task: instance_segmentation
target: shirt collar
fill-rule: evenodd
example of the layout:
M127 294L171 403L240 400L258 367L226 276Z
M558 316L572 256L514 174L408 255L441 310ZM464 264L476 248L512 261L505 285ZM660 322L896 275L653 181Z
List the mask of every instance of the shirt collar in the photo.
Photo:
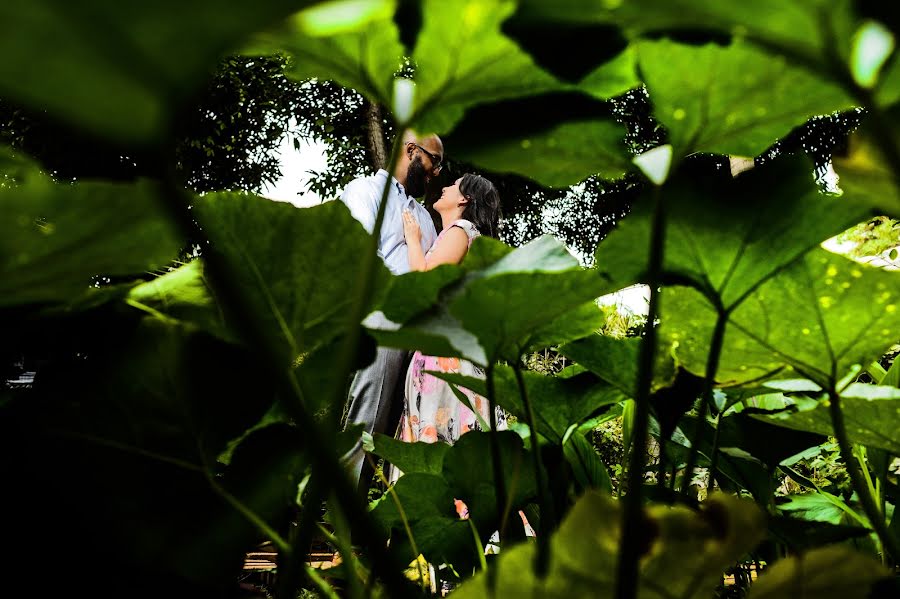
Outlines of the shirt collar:
M404 186L395 178L391 175L391 180L393 185L402 198L410 199L415 200L410 196L407 193ZM388 172L384 169L378 169L377 174L386 178L389 176Z

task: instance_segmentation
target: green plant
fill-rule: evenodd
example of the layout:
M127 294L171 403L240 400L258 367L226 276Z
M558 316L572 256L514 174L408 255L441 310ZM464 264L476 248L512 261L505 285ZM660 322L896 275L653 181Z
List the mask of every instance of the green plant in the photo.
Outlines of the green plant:
M0 390L0 474L14 491L5 515L6 537L22 543L9 564L26 580L67 589L95 554L109 555L105 594L160 596L176 586L184 594L222 596L233 588L244 550L266 537L279 549L277 596L294 598L304 585L331 596L335 589L303 563L324 501L335 519L335 543L350 544L349 530L366 551L344 574L348 594L360 596L377 583L391 597L417 594L403 574L411 563L451 564L462 579L459 597L499 593L553 596L708 597L720 586L722 573L754 551L769 564L750 597L866 596L899 560L896 475L889 467L899 453L897 365L869 369L876 384L855 383L861 369L882 357L899 340L898 275L820 249L821 242L877 213L898 217L900 63L891 52L896 20L873 21L854 2L715 4L669 0L594 4L464 0L401 4L384 0L353 4L269 1L223 10L219 3L80 3L78 16L57 0L13 0L0 7L0 37L11 60L0 61L0 93L131 151L138 148L154 157L149 181L54 183L24 159L1 154L0 311L4 358L41 350L34 388ZM455 156L488 169L516 172L557 188L594 176L641 180L633 211L597 248L593 268L585 270L560 242L546 236L514 249L491 239L477 239L463 264L392 278L376 257L375 242L338 202L301 210L241 193L188 194L175 172L175 130L212 65L237 44L249 54L289 53L294 77L333 79L393 113L397 125L437 131ZM517 431L468 433L455 446L403 444L376 435L372 453L399 465L406 475L368 509L350 487L338 461L355 436L339 427L348 375L372 355L373 342L471 360L485 368L486 380L444 377L483 394L518 418ZM774 158L734 178L707 155L757 156L810 117L863 107L866 118L834 163L844 195L821 194L803 158ZM608 99L643 85L666 143L632 157ZM596 335L607 321L595 298L635 284L649 285L648 316L639 337ZM833 435L850 482L830 489L790 465ZM617 491L587 435L621 415L624 452ZM202 241L203 257L149 282L142 274L170 263L188 238ZM543 52L529 41L549 35L603 42L590 52ZM523 357L555 347L568 366L552 375L525 368ZM393 76L405 55L415 63L417 82L411 103L404 102ZM784 474L814 490L785 510L775 491ZM32 559L49 543L54 548L53 579ZM379 308L399 327L366 328L364 317ZM528 543L516 524L522 509L539 533ZM496 530L502 552L488 561L482 548ZM458 519L453 500L465 500L471 518ZM115 277L115 285L91 287L95 276ZM791 516L791 512L827 514L827 520ZM658 463L649 465L648 447L658 447ZM887 51L863 53L873 39Z

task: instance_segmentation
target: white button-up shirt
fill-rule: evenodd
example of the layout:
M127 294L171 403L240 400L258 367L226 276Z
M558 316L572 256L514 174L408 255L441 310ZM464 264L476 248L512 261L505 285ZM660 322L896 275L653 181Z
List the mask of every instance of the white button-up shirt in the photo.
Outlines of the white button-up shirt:
M390 176L391 182L387 197L387 203L378 246L378 254L392 273L397 275L409 272L408 252L403 231L402 211L407 208L413 215L421 228L421 243L423 252L427 252L435 241L437 234L431 217L426 208L412 197L407 196L404 187L394 178ZM389 175L385 170L381 169L371 176L357 178L347 185L340 198L348 207L352 215L371 234L373 230L384 185Z

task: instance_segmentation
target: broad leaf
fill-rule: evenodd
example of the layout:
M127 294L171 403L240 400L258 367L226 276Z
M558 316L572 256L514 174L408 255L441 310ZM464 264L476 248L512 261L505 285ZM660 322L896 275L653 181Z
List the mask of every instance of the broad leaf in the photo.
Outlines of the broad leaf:
M900 389L862 384L855 384L841 393L841 400L848 437L851 442L867 446L884 449L895 455L900 455L900 441L896 432L900 429ZM771 423L797 430L814 432L827 435L833 434L829 408L824 398L810 408L808 403L798 411L789 411L770 416L757 416Z
M668 219L664 252L664 276L681 284L690 284L710 295L719 297L724 308L732 308L755 288L824 240L865 219L869 209L846 198L821 195L809 174L807 160L785 157L732 179L729 173L683 172L662 191ZM648 202L639 200L632 213L597 247L595 269L619 288L646 280L651 216Z
M889 571L871 558L841 546L833 546L813 550L799 557L793 556L780 560L764 572L752 587L749 595L750 599L791 599L800 596L828 599L864 599L869 597L873 584L889 575Z
M572 469L574 477L583 490L594 489L610 494L612 493L612 483L608 471L594 448L584 435L576 433L563 445L564 456Z
M631 169L631 162L624 141L626 130L622 124L614 120L609 104L579 92L548 94L482 105L472 108L445 141L452 155L495 172L520 174L549 187L564 187L575 184L595 174L611 179L619 178Z
M135 184L83 183L72 185L58 185L42 177L29 177L27 181L15 187L0 187L0 208L4 216L0 229L0 306L62 302L82 293L91 285L94 277L137 275L164 265L175 258L182 243L167 220L161 205L158 186L147 181Z
M197 259L157 278L134 287L128 294L127 301L130 305L163 319L169 318L193 324L226 340L236 340L235 335L230 331L205 279L202 260Z
M850 108L855 105L851 96L836 85L817 78L801 66L792 65L753 46L737 41L726 47L710 44L699 47L663 41L638 43L637 51L640 70L654 106L654 114L666 128L678 158L699 151L752 157L760 154L774 142L813 116Z
M896 308L899 273L883 271L856 263L821 249L815 249L762 285L732 313L727 326L716 382L726 385L739 384L765 377L771 378L787 365L824 387L842 376L855 364L866 364L879 357L895 342L900 325L900 311ZM705 371L706 358L715 318L712 308L695 292L682 288L669 288L663 295L662 335L678 343L677 358L684 367L700 375Z
M299 80L314 78L333 80L345 87L352 88L377 103L390 106L394 73L400 68L404 52L393 17L397 3L391 0L365 0L348 10L337 2L326 2L297 13L280 27L258 37L245 52L266 54L285 52L294 57L287 72L292 77Z
M376 433L373 437L374 441L374 448L372 453L387 460L393 465L399 467L405 474L420 473L440 475L443 468L444 459L451 446L444 443L429 443L421 442L409 443L400 441L388 436Z
M217 193L197 198L193 211L212 243L209 251L218 252L227 258L237 282L250 297L257 317L266 323L266 333L277 343L288 365L298 356L347 331L347 312L353 299L344 280L355 281L362 275L359 255L370 250L368 235L341 202L328 202L312 208L300 209L288 204L236 193ZM368 298L367 307L372 308L391 276L382 263L376 263L375 297Z
M499 259L488 266L476 255L476 261L482 269L473 270L444 297L441 304L408 322L401 328L370 320L367 324L380 344L421 350L434 355L463 357L483 366L500 358L516 362L527 347L533 333L565 314L608 291L607 285L592 271L583 269L563 245L549 236L543 236L499 258L499 253L487 252Z
M843 57L849 57L850 39L858 20L853 13L850 1L829 2L821 0L787 3L776 0L761 0L752 5L714 5L698 4L689 0L648 0L622 2L615 5L596 3L587 10L578 12L579 18L620 24L631 36L663 32L682 33L711 32L743 38L779 54L786 54L823 72L831 70L826 60L829 48L836 44L835 51Z
M638 359L642 338L629 338L619 339L603 335L592 335L563 345L560 349L560 353L581 365L620 390L626 398L634 398L637 389ZM653 388L658 389L672 382L676 376L671 357L658 352L654 377Z
M646 539L638 576L638 597L645 599L677 596L690 599L711 596L715 587L720 583L722 570L757 544L764 530L762 515L754 505L727 497L717 497L704 503L706 510L698 514L682 507L670 508L655 506L649 509L641 533ZM552 550L548 576L540 581L532 571L536 547L533 543L502 551L498 564L494 564L497 588L512 596L535 596L558 598L611 596L614 592L620 533L620 504L607 496L589 492L575 505L551 540ZM488 596L488 575L481 573L454 593L462 599Z
M796 519L784 516L773 516L769 518L768 526L771 536L795 551L803 551L820 546L871 535L871 529L856 526L834 525L823 522Z
M516 3L509 0L446 0L425 2L423 8L423 23L412 58L417 66L414 125L421 130L448 133L459 120L467 108L473 105L560 89L562 85L555 78L538 67L530 57L500 31L501 25L515 10Z
M179 105L200 88L219 58L248 34L271 24L310 2L302 0L268 0L252 5L240 2L162 0L155 2L88 0L75 4L62 0L5 0L0 8L0 54L18 57L0 64L0 94L36 109L47 109L53 116L118 140L137 143L162 141L168 136Z

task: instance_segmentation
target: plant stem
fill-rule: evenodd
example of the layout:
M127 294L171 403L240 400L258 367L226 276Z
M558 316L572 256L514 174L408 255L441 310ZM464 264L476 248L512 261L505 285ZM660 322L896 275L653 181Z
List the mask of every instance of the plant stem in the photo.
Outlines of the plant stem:
M622 515L621 529L621 541L617 567L616 592L617 599L635 599L638 587L638 562L640 555L642 533L639 528L643 525L642 510L642 488L649 420L649 399L653 377L653 369L657 339L656 319L659 312L659 289L663 260L665 229L665 217L660 188L656 186L653 193L653 213L651 231L651 243L647 277L650 293L646 331L639 350L638 381L635 400L635 412L631 451L627 475L628 490Z
M709 407L714 404L713 390L724 339L724 334L729 314L724 310L716 297L717 318L710 345L705 374L704 386L697 426L691 446L681 489L682 496L687 496L690 490L690 485L698 458L700 441L705 431L706 417ZM717 462L718 420L717 423L713 450L710 458L710 483L715 475L714 467Z
M502 548L502 541L505 536L507 505L507 491L504 478L501 452L497 428L494 376L494 364L491 360L486 369L486 379L487 397L489 408L490 437L492 464L497 500L497 515L499 523L498 536L498 545ZM487 584L492 596L495 595L498 567L487 569L488 575Z
M832 384L828 391L829 409L834 433L839 445L841 456L852 482L853 487L859 498L871 525L880 539L884 549L895 563L900 557L900 545L889 530L884 517L871 493L859 466L855 460L851 444L848 437L841 405L840 395Z
M529 398L520 366L516 364L514 371L524 408L531 439L533 462L535 478L539 493L541 514L541 535L537 538L536 573L539 579L544 577L548 573L550 556L550 531L554 530L556 519L555 510L547 481L545 480L543 467L541 461L539 442L532 405Z

